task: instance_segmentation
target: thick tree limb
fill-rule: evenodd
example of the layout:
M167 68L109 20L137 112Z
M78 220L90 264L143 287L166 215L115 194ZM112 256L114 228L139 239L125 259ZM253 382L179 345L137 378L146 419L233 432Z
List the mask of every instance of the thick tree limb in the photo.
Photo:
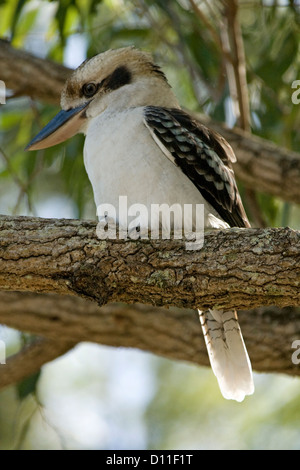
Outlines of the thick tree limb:
M37 369L43 364L73 347L77 342L90 341L113 346L135 347L174 359L179 359L207 365L208 361L199 322L195 312L181 308L159 309L153 305L173 305L179 307L235 307L239 309L269 305L273 306L239 313L241 326L255 370L280 372L299 375L298 367L292 363L292 342L300 336L300 310L288 306L299 305L300 253L300 233L289 229L241 229L213 231L206 234L204 247L199 251L187 252L183 242L178 240L147 240L141 241L99 240L96 235L96 223L87 221L44 219L1 216L0 221L0 289L13 292L0 292L0 323L47 338L45 342L36 343L24 353L30 358L26 369L21 355L11 359L7 369L1 365L0 387L12 383ZM135 305L110 304L117 301L131 303ZM151 305L136 305L138 301ZM274 305L286 307L283 311Z
M264 305L297 306L300 300L300 233L290 229L235 229L206 232L204 247L199 251L186 251L184 240L98 240L96 233L96 222L74 220L0 216L0 290L6 290L71 294L89 298L103 305L109 302L147 303L159 306L168 305L192 308L228 308L247 309Z
M0 79L4 81L7 88L12 90L15 96L28 96L32 98L52 104L59 104L61 90L64 83L70 74L71 70L57 63L36 57L29 53L23 50L19 50L12 47L9 42L0 39L0 60L1 66Z
M28 377L39 371L40 368L45 364L68 352L75 344L69 340L69 342L57 341L57 339L41 339L41 338L23 348L20 352L8 358L6 365L0 365L0 389L12 384L16 384Z
M224 125L217 123L206 117L197 114L197 118L222 134L233 147L237 155L238 160L234 168L237 177L248 187L271 194L289 202L300 203L300 155L295 152L282 148L266 140L237 129L229 129ZM53 104L59 104L61 89L71 70L59 64L33 56L25 51L16 50L6 41L0 40L0 60L1 66L0 79L5 81L7 88L12 89L16 96L26 96Z
M76 297L51 294L41 294L14 292L0 292L0 322L12 327L46 337L27 350L25 358L21 355L11 358L7 365L0 365L0 388L23 379L27 373L36 372L40 366L65 352L77 342L89 341L111 346L119 346L136 348L175 360L182 360L201 365L209 365L208 358L198 317L194 310L173 308L168 309L139 304L131 305L113 303L100 308L96 303ZM300 338L300 309L294 308L279 309L275 306L239 312L239 319L253 366L256 371L275 372L296 375L300 375L300 367L292 363L292 355L294 351L291 347L294 340Z

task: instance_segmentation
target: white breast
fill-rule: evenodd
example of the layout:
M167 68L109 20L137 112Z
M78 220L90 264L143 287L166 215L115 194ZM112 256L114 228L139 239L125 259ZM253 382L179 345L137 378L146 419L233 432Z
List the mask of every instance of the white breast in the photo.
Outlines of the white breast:
M205 227L227 227L226 223L217 218L216 212L206 203L198 190L193 184L171 160L167 158L154 140L143 121L143 107L129 109L116 113L105 111L90 122L87 132L84 149L84 163L93 188L95 201L97 207L102 204L110 204L117 208L119 207L119 196L126 196L128 208L134 204L146 205L149 216L151 212L151 205L156 204L180 205L189 204L204 204L205 210Z

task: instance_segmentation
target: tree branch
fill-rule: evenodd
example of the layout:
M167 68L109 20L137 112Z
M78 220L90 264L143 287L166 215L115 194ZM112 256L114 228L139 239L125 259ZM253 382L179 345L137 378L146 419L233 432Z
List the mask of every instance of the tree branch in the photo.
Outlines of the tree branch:
M247 82L247 71L243 39L242 32L239 20L239 5L238 0L224 0L224 19L226 27L221 20L221 28L223 41L224 45L223 50L228 52L225 56L225 60L231 97L233 102L238 126L245 131L251 132L251 124L250 109ZM267 227L268 224L265 221L257 200L255 186L251 188L247 187L245 190L245 198L247 202L248 215L256 227ZM228 57L232 58L229 61Z
M8 326L44 336L45 340L34 345L29 349L25 360L20 356L9 359L8 364L0 367L0 388L19 381L24 378L24 372L29 373L36 372L42 364L65 352L77 342L93 342L111 346L136 348L175 360L181 360L200 365L209 366L207 353L198 317L194 310L173 308L169 309L140 304L128 305L113 303L100 308L96 303L73 296L66 296L51 294L41 294L18 292L0 292L0 321ZM291 375L300 375L300 368L291 361L293 351L291 347L294 340L300 338L300 308L288 308L280 309L274 306L239 312L239 320L253 367L256 371L285 373Z
M239 312L241 326L253 365L256 370L283 372L289 374L300 374L291 360L293 339L300 339L300 309L290 307L299 304L300 246L300 233L289 229L232 229L206 233L204 247L198 251L186 251L184 242L179 240L99 240L96 235L96 222L0 216L0 289L7 292L0 292L0 323L45 337L46 341L35 344L24 353L29 359L26 368L21 353L10 360L4 374L0 374L0 387L16 381L40 368L43 364L73 347L77 342L90 341L113 346L134 347L170 358L208 365L208 360L199 321L195 312L177 307L204 307L248 309L265 305L273 305L268 308ZM169 309L153 307L153 305L176 306ZM280 311L275 305L287 308Z
M98 240L96 233L96 222L73 220L0 216L0 290L6 290L71 294L89 298L103 305L109 302L147 303L159 306L168 305L192 308L227 308L248 309L264 305L291 306L298 305L300 300L299 280L300 270L300 233L290 229L235 229L206 232L204 246L201 250L191 251L186 250L184 240Z
M250 112L246 72L246 66L244 48L242 34L238 18L238 10L239 6L237 0L225 0L225 17L227 25L226 30L226 43L230 49L231 60L227 60L227 66L232 68L233 73L234 91L232 95L233 100L236 93L236 99L238 103L238 115L239 127L246 131L250 131L251 128L250 123ZM228 74L230 77L231 73Z
M1 68L0 77L5 83L7 88L12 90L15 96L28 96L33 99L37 99L52 104L59 104L61 90L64 83L71 73L71 70L62 65L49 60L36 57L26 51L13 48L8 41L0 40L0 58Z
M43 365L51 361L64 354L74 347L75 343L71 339L67 342L59 341L56 339L45 339L39 338L32 343L21 349L19 353L9 357L5 365L0 366L0 389L10 385L16 384L28 377L39 371ZM6 308L4 305L4 312Z
M289 202L300 203L300 155L295 152L282 148L268 141L238 129L231 129L204 116L198 114L194 116L205 124L221 133L229 141L237 155L238 161L234 167L236 175L246 186L251 188L255 187L257 191L265 192L281 198ZM61 90L65 81L72 71L61 65L48 60L35 57L28 53L14 48L6 41L0 39L0 60L1 64L0 79L4 81L7 87L14 91L15 96L26 96L53 104L59 104Z

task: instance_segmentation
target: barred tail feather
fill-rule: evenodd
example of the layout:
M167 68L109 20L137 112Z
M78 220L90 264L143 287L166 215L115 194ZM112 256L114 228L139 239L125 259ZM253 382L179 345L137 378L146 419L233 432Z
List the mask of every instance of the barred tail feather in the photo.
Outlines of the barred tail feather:
M232 310L226 312L215 310L202 311L198 310L201 324L209 357L212 369L217 378L222 395L227 399L232 399L240 402L244 399L246 395L250 395L254 392L254 388L251 364L249 358L243 339L237 317L236 311Z

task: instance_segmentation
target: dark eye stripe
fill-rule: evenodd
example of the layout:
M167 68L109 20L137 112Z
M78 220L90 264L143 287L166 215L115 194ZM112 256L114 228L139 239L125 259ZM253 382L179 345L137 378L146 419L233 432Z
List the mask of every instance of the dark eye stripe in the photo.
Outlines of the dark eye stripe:
M105 88L111 90L115 90L131 82L132 77L131 73L126 66L120 66L114 70L111 75L110 75L104 80L104 84Z
M113 72L99 83L90 82L83 85L81 89L81 96L86 96L84 97L90 98L95 95L99 88L104 88L110 91L115 90L125 85L130 83L132 78L131 72L128 70L126 66L121 66L116 68Z

